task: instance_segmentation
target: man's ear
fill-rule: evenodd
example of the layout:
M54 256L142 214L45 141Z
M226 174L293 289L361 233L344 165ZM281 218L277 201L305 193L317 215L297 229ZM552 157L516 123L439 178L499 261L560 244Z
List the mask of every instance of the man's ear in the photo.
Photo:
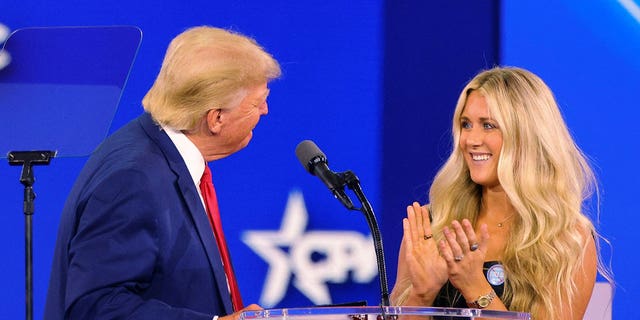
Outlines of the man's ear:
M219 134L222 129L222 110L220 109L212 109L208 111L207 116L207 126L209 130L212 134Z

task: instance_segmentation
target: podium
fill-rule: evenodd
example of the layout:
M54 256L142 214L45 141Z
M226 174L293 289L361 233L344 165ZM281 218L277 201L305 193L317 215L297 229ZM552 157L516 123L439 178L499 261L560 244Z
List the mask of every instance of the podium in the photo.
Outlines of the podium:
M455 320L470 319L481 319L485 320L494 319L527 320L531 319L530 314L519 312L486 310L478 309L456 308L422 307L400 306L390 306L386 307L372 306L370 307L326 307L304 308L276 309L269 309L257 311L246 311L241 314L240 320L283 320L287 319L294 320L380 320L390 319L393 320L405 318L414 320L429 319L437 320L440 319L451 319Z

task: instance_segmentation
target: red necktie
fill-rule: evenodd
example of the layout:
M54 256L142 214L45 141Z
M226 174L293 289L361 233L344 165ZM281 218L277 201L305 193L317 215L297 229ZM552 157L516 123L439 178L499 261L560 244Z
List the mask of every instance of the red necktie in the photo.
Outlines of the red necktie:
M225 240L221 222L216 193L212 181L211 173L209 167L205 163L205 169L200 182L200 188L206 207L210 223L212 227L222 260L230 290L232 303L235 311L242 309L243 305L239 289L231 263L229 252Z

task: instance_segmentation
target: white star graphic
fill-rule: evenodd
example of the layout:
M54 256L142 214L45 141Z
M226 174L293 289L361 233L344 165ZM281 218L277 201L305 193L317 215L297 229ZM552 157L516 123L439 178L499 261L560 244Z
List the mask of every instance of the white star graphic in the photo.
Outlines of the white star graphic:
M275 232L271 231L248 231L244 233L243 240L257 254L268 263L270 267L266 277L265 284L260 300L261 305L272 306L281 301L285 294L288 286L291 275L287 255L278 246L289 246L297 238L303 234L307 223L307 212L302 194L298 192L294 192L290 194L286 207L280 230Z
M285 296L292 274L297 275L293 285L315 304L331 304L331 298L326 282L341 283L348 279L349 271L353 271L353 281L361 283L369 283L377 274L375 255L371 238L356 232L348 231L319 231L305 232L308 216L302 193L298 191L290 192L280 229L276 231L246 231L243 235L243 241L257 254L269 264L269 270L266 276L265 283L260 299L260 304L266 307L275 306ZM320 253L326 258L321 261L314 261L310 256L314 253ZM289 247L289 256L282 248Z

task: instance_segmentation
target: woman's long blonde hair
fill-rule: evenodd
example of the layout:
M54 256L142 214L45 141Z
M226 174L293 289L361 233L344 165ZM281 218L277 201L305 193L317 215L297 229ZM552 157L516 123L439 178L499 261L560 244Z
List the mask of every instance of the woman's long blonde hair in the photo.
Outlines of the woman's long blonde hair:
M573 279L579 268L589 239L585 239L585 234L597 235L592 223L583 213L583 201L591 196L597 187L594 175L583 154L574 142L565 124L554 97L547 85L537 76L526 70L510 67L497 67L480 73L468 83L460 95L453 118L453 152L436 176L429 193L434 231L440 230L454 220L469 219L475 223L481 204L482 188L471 180L468 168L459 146L460 120L469 92L476 91L485 98L491 115L502 130L503 144L498 166L499 181L516 211L513 226L502 257L507 277L503 302L512 310L531 312L542 309L548 315L556 315L562 306L557 301L573 301L577 290ZM609 275L599 262L599 269L604 276Z

